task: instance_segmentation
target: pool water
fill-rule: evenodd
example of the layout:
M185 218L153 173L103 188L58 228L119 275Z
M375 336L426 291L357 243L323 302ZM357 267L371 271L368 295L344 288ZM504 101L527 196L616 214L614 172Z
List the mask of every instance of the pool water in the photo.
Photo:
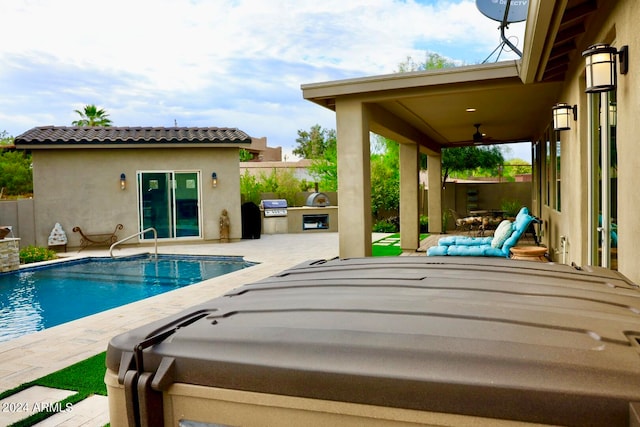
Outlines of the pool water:
M83 260L64 262L0 275L0 342L6 341L77 319L222 275L253 265L239 257L210 257L159 255L157 262L152 256L140 256L114 259L90 258Z

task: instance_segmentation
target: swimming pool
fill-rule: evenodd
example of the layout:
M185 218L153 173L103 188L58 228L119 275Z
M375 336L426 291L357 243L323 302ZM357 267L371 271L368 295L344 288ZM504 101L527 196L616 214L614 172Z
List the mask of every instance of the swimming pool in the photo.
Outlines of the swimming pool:
M44 266L25 269L12 273L0 274L0 343L34 332L189 285L254 265L240 257L214 257L171 255L159 255L157 261L149 255L113 259L109 258L88 258L51 264Z

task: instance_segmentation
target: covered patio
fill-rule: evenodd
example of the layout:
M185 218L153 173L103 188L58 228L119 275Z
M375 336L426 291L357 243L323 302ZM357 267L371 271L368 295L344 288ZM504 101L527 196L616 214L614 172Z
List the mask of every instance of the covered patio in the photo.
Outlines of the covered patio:
M370 131L400 143L400 207L401 247L407 251L419 249L419 153L426 153L428 160L428 177L430 183L439 183L441 179L441 150L448 147L526 142L533 141L550 120L552 107L557 99L563 83L554 81L524 84L520 74L522 65L518 60L472 66L377 76L321 83L304 84L302 88L304 98L336 112L338 147L338 177L340 184L340 258L371 256L370 184ZM443 232L442 215L442 189L440 185L429 185L428 210L430 233ZM483 137L482 141L474 141L475 124L479 124Z

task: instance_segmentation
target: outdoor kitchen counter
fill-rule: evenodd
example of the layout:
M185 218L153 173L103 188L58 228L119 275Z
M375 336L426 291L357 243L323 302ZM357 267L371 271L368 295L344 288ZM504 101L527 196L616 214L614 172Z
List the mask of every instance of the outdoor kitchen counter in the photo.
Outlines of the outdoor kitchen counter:
M288 207L288 233L315 232L338 232L338 206L313 207L307 206L301 207ZM323 224L317 227L313 224Z

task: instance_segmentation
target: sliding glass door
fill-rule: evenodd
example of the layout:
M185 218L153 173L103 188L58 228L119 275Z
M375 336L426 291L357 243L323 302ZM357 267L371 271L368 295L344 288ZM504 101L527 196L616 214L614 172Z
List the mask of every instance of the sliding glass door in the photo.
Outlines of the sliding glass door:
M140 231L150 228L156 229L159 238L201 237L200 222L200 192L200 172L150 171L148 172L138 172L139 207L140 213ZM143 239L153 239L153 232L144 233Z
M590 170L589 195L590 215L589 219L590 231L589 235L590 257L590 264L617 270L617 157L616 134L617 115L616 100L616 91L607 92L594 94L589 96L590 112Z

